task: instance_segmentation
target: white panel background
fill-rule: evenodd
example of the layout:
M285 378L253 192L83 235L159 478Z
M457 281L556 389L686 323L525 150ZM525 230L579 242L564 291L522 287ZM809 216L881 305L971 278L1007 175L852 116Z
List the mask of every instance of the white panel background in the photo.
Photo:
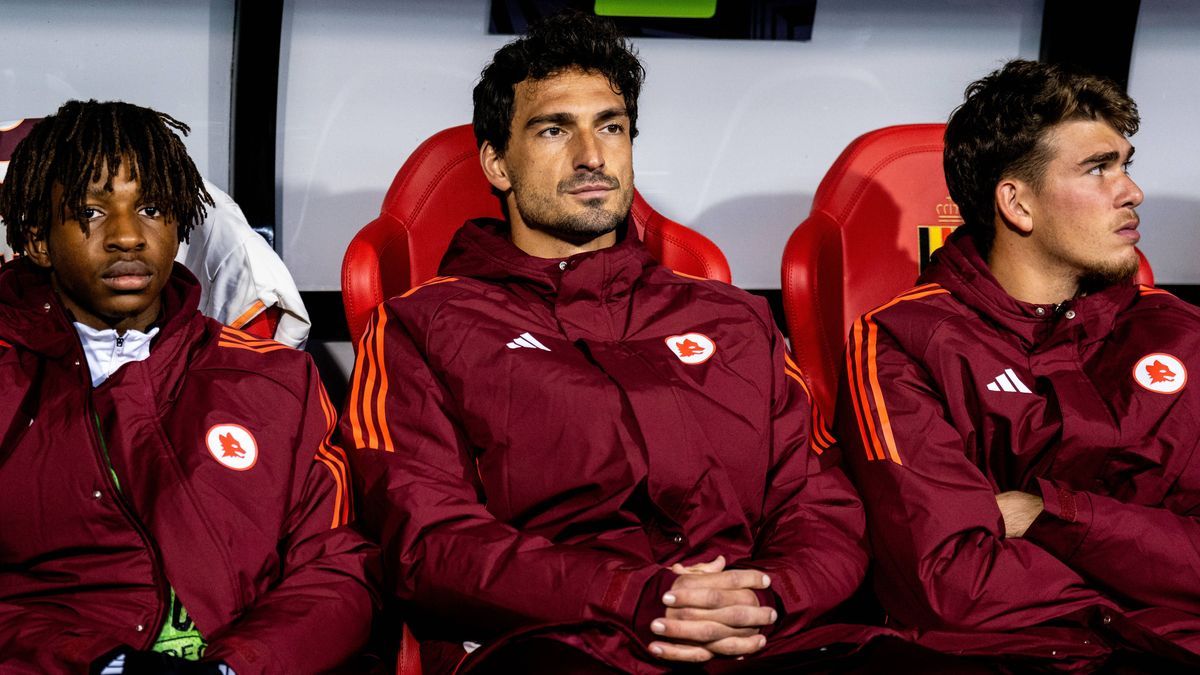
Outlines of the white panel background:
M164 111L191 126L192 134L184 140L199 170L222 189L228 187L229 133L234 0L106 0L99 2L60 0L0 0L0 121L48 115L69 99L123 100Z
M1142 119L1141 131L1131 139L1137 149L1132 174L1147 196L1139 211L1142 221L1140 247L1151 262L1158 284L1200 284L1200 172L1200 8L1200 3L1190 0L1142 0L1131 63L1129 92L1138 104Z
M723 249L731 262L735 283L748 288L778 288L780 257L788 235L808 212L816 185L837 155L857 134L894 123L942 121L960 101L964 85L1013 57L1037 57L1042 13L1042 0L819 0L812 42L713 41L646 39L637 43L649 74L641 101L635 160L638 188L660 212L704 232ZM471 88L493 51L510 38L487 35L488 0L360 0L351 6L311 0L290 0L285 6L280 102L281 236L284 257L302 290L337 290L342 252L356 230L373 218L396 170L423 139L443 128L471 120Z

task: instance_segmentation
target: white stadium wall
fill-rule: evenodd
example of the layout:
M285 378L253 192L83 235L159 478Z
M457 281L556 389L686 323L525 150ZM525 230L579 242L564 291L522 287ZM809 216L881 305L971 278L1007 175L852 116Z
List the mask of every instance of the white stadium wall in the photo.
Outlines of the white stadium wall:
M644 39L637 43L648 70L635 153L638 188L659 211L708 235L728 254L736 283L751 289L778 289L779 258L789 233L806 214L819 179L843 147L861 132L891 124L944 120L968 82L1012 57L1037 57L1043 9L1041 0L819 0L811 42ZM287 0L284 4L279 91L276 196L280 248L302 291L336 291L342 251L356 230L374 217L395 171L421 140L444 127L470 121L470 89L493 51L509 38L487 34L488 0ZM111 0L98 4L64 0L4 0L0 10L0 120L47 114L68 98L125 99L169 112L194 127L187 146L203 172L222 188L228 187L234 0ZM1142 0L1129 84L1144 114L1134 174L1146 193L1142 244L1161 284L1200 284L1200 163L1200 134L1193 120L1200 98L1200 23L1200 6L1189 0Z

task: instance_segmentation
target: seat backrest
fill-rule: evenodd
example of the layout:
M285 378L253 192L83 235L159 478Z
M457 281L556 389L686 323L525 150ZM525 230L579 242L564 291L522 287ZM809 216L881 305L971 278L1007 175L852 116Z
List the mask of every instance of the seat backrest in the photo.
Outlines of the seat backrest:
M848 330L854 319L914 285L923 265L954 228L963 223L957 206L948 196L942 163L944 124L916 124L893 126L869 132L854 140L833 164L816 190L810 215L793 233L783 253L782 288L785 314L796 359L809 377L818 405L828 412L835 403L838 368ZM1153 284L1149 264L1142 256L1138 277L1140 283Z
M503 218L501 204L483 173L471 125L461 125L438 132L419 146L398 171L384 199L380 215L357 232L346 251L342 268L343 299L351 338L356 345L373 310L382 302L436 275L437 269L455 231L469 219L486 217ZM667 267L686 274L730 282L731 278L728 262L716 245L699 233L663 216L649 206L635 190L631 216L637 231L651 254Z

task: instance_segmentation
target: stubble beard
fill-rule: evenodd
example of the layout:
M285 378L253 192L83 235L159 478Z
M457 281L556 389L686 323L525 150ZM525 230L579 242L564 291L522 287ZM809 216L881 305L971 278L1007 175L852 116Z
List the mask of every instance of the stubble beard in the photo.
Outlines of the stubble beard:
M579 174L559 182L556 186L556 195L549 197L536 191L524 190L519 175L509 174L517 209L524 224L530 228L548 233L557 238L577 243L586 242L614 231L626 221L632 204L632 188L622 186L617 178L600 173L592 174ZM571 213L566 212L556 199L574 188L592 182L601 182L611 187L618 198L614 208L605 208L603 199L594 199L583 202L584 210Z
M1134 279L1139 269L1139 258L1135 252L1133 256L1108 265L1096 264L1085 269L1080 279L1080 289L1085 292L1094 292L1112 286L1127 283Z

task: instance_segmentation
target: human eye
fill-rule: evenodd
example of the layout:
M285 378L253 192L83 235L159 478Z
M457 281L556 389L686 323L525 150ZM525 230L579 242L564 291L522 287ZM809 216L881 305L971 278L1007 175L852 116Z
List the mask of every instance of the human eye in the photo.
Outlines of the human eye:
M615 123L610 123L601 128L604 133L618 135L624 133L625 129L623 124L613 122Z
M1090 175L1099 176L1105 175L1104 166L1103 164L1096 164L1089 169L1087 173Z
M558 137L567 133L561 127L551 126L543 129L539 132L539 136L546 137Z
M1133 160L1131 159L1122 164L1122 172L1128 175L1131 171L1131 168L1133 164Z
M162 215L162 211L158 207L150 205L151 206L143 206L140 210L141 213L147 217L154 219L159 219Z
M100 218L103 214L98 208L91 206L84 206L76 211L77 217L83 221L90 222Z

